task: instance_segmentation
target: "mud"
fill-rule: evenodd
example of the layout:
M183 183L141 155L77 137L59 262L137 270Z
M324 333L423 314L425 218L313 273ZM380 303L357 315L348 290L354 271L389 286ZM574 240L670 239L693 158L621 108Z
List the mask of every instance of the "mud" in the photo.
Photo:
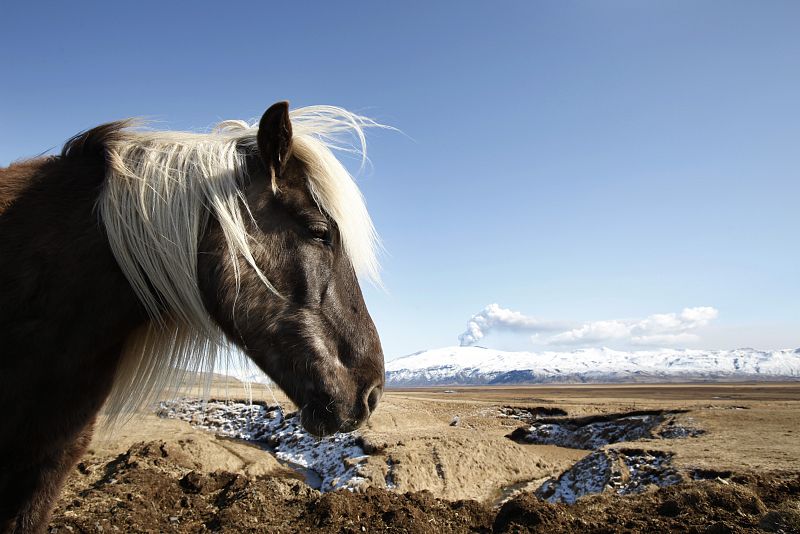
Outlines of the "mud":
M800 478L796 475L770 476L736 475L724 483L713 481L687 481L665 488L648 488L643 492L627 496L610 493L582 498L572 505L546 503L531 493L521 494L498 509L471 500L448 501L435 498L428 492L398 494L378 488L320 493L298 480L274 476L252 477L222 471L206 474L186 468L186 463L167 442L139 443L109 462L84 462L70 479L53 517L49 532L320 532L324 533L395 532L426 533L453 532L626 532L670 531L697 532L800 532Z

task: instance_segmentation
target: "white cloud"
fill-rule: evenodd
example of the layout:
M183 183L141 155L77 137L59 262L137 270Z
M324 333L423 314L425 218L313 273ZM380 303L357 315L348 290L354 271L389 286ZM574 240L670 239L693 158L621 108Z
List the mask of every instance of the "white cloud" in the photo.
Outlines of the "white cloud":
M496 303L487 306L478 313L472 316L468 322L466 331L459 336L461 346L473 345L492 331L501 330L532 334L556 331L566 328L565 324L560 322L543 321L534 317L526 316L519 312L502 308Z
M635 345L673 345L690 343L700 339L692 331L707 325L718 316L718 310L711 307L686 308L679 313L654 314L643 319L594 321L585 323L577 327L549 337L545 342L552 345L584 345L614 342L620 342Z
M497 304L491 304L470 319L466 330L459 338L462 346L473 345L492 331L501 330L530 334L534 343L548 345L573 346L607 345L664 346L686 345L699 341L697 330L706 326L718 316L718 310L712 307L701 307L685 308L681 312L656 314L640 319L619 319L592 321L581 324L569 323L561 321L549 321L523 315L522 313L502 308Z

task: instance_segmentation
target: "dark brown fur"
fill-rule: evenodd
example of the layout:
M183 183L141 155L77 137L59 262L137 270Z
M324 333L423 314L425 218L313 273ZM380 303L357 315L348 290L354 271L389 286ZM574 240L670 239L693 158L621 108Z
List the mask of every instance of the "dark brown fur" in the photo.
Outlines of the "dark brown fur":
M0 216L0 347L0 406L8 407L0 431L0 524L10 531L37 532L46 525L49 509L68 469L83 452L89 433L89 426L111 387L120 348L131 330L146 320L137 300L111 254L101 226L92 212L104 175L103 157L62 157L31 161L0 172L5 208Z
M46 527L51 506L66 475L88 446L93 421L111 388L122 348L129 335L149 320L115 260L94 207L105 180L105 146L126 123L115 123L97 128L70 140L59 157L35 159L0 170L0 404L6 411L0 425L0 532L40 532ZM287 299L279 299L269 292L244 262L241 289L238 300L224 238L213 220L206 229L199 254L199 280L207 308L227 334L303 408L303 423L318 435L362 425L376 405L383 385L383 362L379 339L367 312L352 267L343 252L335 224L317 210L308 192L302 165L290 158L291 132L286 104L277 104L266 113L259 139L262 153L250 155L247 195L258 224L250 231L259 238L258 264ZM274 173L281 191L273 194L269 176Z

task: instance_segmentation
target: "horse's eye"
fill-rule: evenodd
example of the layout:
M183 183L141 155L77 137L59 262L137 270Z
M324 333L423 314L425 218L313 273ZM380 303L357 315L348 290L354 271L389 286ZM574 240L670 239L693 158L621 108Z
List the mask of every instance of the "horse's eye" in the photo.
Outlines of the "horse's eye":
M314 239L318 240L328 245L331 241L331 234L328 226L323 224L312 224L309 228L309 230Z

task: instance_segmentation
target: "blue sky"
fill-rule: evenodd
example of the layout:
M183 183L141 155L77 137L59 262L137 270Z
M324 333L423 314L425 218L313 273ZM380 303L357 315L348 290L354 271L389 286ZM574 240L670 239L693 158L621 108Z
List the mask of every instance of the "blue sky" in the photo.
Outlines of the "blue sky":
M79 130L116 118L143 114L176 129L202 129L222 119L258 117L271 102L286 98L295 106L334 103L400 128L406 135L378 131L369 139L372 168L359 179L388 253L383 259L386 293L367 287L366 297L389 358L426 348L456 344L470 317L490 304L574 329L612 319L635 325L658 313L680 317L685 308L711 307L719 313L693 330L688 346L782 348L800 346L800 252L797 245L800 191L800 4L793 2L466 2L295 3L289 8L271 8L264 2L11 3L3 8L4 30L0 35L0 165L51 149ZM498 348L531 349L531 331L501 330L480 342ZM628 345L623 336L610 344Z

